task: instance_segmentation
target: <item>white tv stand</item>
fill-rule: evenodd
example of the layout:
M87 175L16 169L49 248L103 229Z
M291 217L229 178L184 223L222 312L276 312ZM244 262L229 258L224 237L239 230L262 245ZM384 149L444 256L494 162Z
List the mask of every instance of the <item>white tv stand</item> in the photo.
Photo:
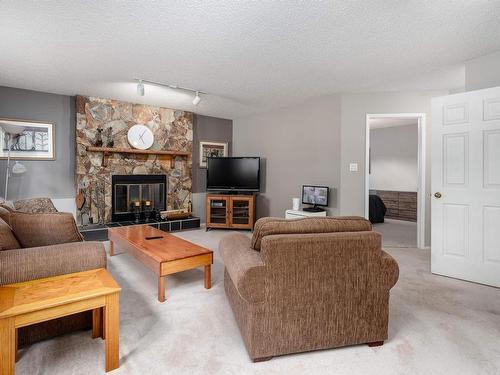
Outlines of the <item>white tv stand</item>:
M314 212L300 210L296 210L288 209L285 213L285 218L288 219L295 219L307 217L326 217L327 215L326 211Z

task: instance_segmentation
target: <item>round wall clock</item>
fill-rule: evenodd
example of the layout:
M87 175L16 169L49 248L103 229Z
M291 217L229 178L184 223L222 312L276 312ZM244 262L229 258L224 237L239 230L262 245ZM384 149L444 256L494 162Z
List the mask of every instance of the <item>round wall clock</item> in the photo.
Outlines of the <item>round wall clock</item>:
M131 146L137 149L145 150L150 148L153 144L154 140L154 136L153 133L146 125L136 124L129 129L127 135L128 141Z

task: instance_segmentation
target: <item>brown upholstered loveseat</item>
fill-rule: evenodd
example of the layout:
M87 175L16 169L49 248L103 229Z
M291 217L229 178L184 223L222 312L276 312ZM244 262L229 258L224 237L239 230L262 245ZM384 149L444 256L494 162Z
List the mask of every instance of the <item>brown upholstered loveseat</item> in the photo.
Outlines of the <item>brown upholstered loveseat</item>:
M15 211L6 206L0 206L0 285L8 284L99 268L106 268L106 256L103 244L98 242L84 242L76 226L73 216L67 213L59 213L55 212L34 214ZM91 328L92 312L85 312L21 328L18 335L19 347L44 339L72 331Z
M252 239L241 233L228 234L220 242L220 253L225 266L225 289L250 357L256 361L284 354L366 343L380 345L388 338L389 292L398 279L399 269L395 260L381 249L381 235L371 230L371 225L366 219L355 217L339 218L312 218L293 220L266 218L257 221Z

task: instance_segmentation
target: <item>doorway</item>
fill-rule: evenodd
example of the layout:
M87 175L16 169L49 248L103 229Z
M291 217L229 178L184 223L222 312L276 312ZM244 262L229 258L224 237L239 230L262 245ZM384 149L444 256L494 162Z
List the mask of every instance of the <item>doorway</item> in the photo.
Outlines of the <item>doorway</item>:
M419 113L402 113L400 114L366 114L366 151L365 186L365 217L372 220L375 230L381 232L386 246L425 248L425 118L425 114Z

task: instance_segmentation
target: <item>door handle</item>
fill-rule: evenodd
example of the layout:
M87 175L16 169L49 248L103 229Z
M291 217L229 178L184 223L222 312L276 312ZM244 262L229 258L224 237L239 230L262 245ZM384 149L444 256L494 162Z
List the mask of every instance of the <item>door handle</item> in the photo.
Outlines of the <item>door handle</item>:
M439 198L438 199L442 197L442 194L439 192L435 192L437 193L434 193L435 198Z

